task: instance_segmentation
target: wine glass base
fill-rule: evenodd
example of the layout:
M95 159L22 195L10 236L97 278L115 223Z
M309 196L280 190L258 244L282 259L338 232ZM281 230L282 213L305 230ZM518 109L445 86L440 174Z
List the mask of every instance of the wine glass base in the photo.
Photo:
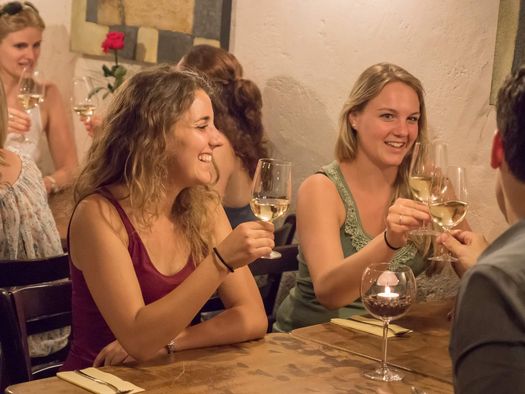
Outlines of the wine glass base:
M440 235L440 232L432 229L420 228L421 229L417 229L411 230L407 233L411 236L436 236Z
M439 255L441 256L437 256L429 257L428 260L435 261L452 263L453 262L457 262L458 260L457 258L449 255Z
M276 251L272 250L268 255L261 256L261 258L268 259L278 259L282 257L282 254Z
M398 371L390 368L382 366L365 372L362 375L369 379L387 382L397 381L401 381L404 377L404 375L399 373Z

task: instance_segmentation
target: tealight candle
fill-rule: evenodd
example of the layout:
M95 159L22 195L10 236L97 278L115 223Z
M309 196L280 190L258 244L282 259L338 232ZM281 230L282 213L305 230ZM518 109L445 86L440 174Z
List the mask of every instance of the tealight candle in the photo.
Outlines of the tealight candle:
M389 299L394 299L399 297L399 294L391 291L389 286L385 286L385 292L379 293L378 292L378 297L381 297Z

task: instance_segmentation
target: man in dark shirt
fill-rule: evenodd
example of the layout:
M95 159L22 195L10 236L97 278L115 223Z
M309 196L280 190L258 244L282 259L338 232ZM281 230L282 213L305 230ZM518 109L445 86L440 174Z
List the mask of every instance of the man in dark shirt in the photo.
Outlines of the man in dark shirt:
M525 392L525 65L508 77L498 93L497 108L497 129L493 141L491 157L491 166L498 170L497 195L499 205L510 227L489 246L483 236L469 232L456 232L453 236L443 236L440 241L460 259L455 266L457 273L463 276L458 297L449 350L453 364L455 393L512 393Z

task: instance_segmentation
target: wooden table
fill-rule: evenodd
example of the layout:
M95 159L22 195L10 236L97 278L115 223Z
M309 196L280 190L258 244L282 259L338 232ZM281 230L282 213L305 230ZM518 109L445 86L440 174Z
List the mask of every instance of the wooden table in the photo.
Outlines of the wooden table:
M439 380L419 374L407 373L403 382L385 383L368 380L362 376L362 370L374 366L376 361L355 355L332 346L300 338L290 334L269 334L263 339L234 345L184 351L149 362L126 366L106 367L102 369L146 389L148 393L274 393L411 393L411 385L428 393L452 393L452 386ZM5 392L9 394L27 394L46 393L65 394L86 393L85 390L54 377L11 386Z
M419 304L414 305L406 316L394 322L395 323L415 331L405 336L389 338L387 359L388 363L399 368L437 379L443 382L452 383L452 369L448 349L450 328L451 324L447 317L448 312L452 309L453 299L444 302ZM382 356L382 338L366 333L348 329L329 323L292 330L292 335L301 339L312 340L318 343L329 345L372 360L380 360Z

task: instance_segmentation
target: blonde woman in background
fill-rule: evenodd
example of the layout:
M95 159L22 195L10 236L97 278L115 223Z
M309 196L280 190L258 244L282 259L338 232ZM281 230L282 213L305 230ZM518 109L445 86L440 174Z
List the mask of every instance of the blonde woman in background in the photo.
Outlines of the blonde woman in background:
M0 83L0 259L24 260L48 257L63 254L59 235L52 215L47 203L47 198L41 174L33 161L29 158L4 148L7 126L7 112L4 89ZM63 348L67 343L70 328L65 328L30 336L28 340L31 357L44 356Z
M41 158L40 149L41 140L47 140L55 168L54 173L44 174L44 182L47 193L57 192L72 183L77 164L77 154L73 136L60 92L54 83L46 82L45 87L45 96L43 101L27 113L22 107L17 97L20 77L24 69L32 70L36 67L40 54L43 32L45 25L36 8L29 2L9 2L0 6L0 79L3 84L7 97L8 113L8 123L6 145L17 149L20 153L28 155L38 164ZM24 141L26 134L31 136L29 141Z

